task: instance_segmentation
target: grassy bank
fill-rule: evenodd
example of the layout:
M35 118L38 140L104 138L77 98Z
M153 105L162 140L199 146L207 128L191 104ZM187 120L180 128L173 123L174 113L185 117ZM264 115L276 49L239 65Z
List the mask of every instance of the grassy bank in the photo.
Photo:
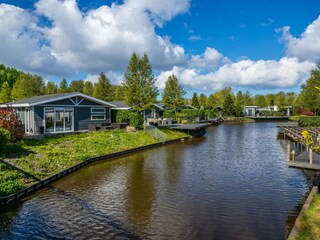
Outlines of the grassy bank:
M307 239L312 240L320 239L320 214L319 216L320 210L320 194L316 195L315 196L310 206L304 213L302 219L300 223L300 227L299 232L296 238L294 239L299 240L303 240Z
M49 137L37 140L24 140L7 149L5 155L7 161L35 177L41 179L59 172L71 166L89 158L142 146L158 142L158 140L154 138L146 132L142 131L133 132L129 133L122 130L114 130L110 131L93 132L69 135L58 137ZM3 165L0 174L0 195L6 195L16 191L26 186L31 183L30 179L23 174ZM167 130L165 130L166 140L176 139L187 135L183 133ZM15 187L9 188L6 186L14 184Z

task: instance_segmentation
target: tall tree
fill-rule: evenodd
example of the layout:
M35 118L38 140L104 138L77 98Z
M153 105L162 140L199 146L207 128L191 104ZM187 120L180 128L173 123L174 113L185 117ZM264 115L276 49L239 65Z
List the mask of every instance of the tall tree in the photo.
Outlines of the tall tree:
M11 89L8 82L6 81L2 84L0 92L0 103L6 103L11 101Z
M97 82L94 86L93 96L97 98L101 99L105 101L111 101L113 97L113 94L111 90L111 84L109 80L103 72L101 72L99 76L98 82Z
M282 92L277 93L275 96L275 103L278 107L282 107L287 105L286 101L286 97L285 93L281 91Z
M207 96L205 94L201 93L198 98L198 100L200 108L206 109L207 105L206 106L207 100Z
M61 93L66 93L70 92L67 81L65 78L63 78L60 83L59 85L59 89L58 92Z
M162 96L162 100L165 106L167 106L169 109L176 110L182 107L185 103L184 99L184 95L187 93L179 83L177 77L173 74L169 76L165 84L165 87Z
M256 106L263 107L267 107L268 105L267 101L264 95L260 94L257 94L254 99L254 102Z
M114 94L113 101L123 101L125 100L124 93L123 95L124 91L124 90L123 86L119 85L112 85L112 91Z
M226 116L235 116L236 112L235 106L233 98L231 94L228 94L225 99L223 105L223 115Z
M69 88L71 92L79 92L83 93L84 85L84 84L83 80L73 80L72 82L71 80L70 86Z
M195 92L194 91L191 101L191 105L194 107L199 109L200 107L200 106L197 93Z
M145 53L141 58L135 53L133 53L128 66L124 75L124 79L123 84L125 96L125 102L136 110L140 112L151 107L156 100L158 93L157 87L155 85L156 79L153 74L151 65L149 61L148 57Z
M45 94L49 95L50 94L55 94L59 91L58 90L57 86L54 82L48 81L45 88Z
M218 107L218 101L219 101L217 97L213 94L210 94L207 99L207 103L206 104L207 108L212 109L216 109L214 108Z
M21 74L15 83L12 90L12 98L15 100L19 100L19 99L42 95L44 92L44 88L45 86L43 80L40 76L28 74Z
M84 86L83 93L87 95L92 96L93 94L94 88L92 82L88 81L87 80L84 84Z
M298 99L301 106L316 113L320 113L320 99L318 90L314 87L319 87L320 85L320 63L318 63L316 68L315 69L311 71L311 75L310 76L305 83L301 85L301 91Z

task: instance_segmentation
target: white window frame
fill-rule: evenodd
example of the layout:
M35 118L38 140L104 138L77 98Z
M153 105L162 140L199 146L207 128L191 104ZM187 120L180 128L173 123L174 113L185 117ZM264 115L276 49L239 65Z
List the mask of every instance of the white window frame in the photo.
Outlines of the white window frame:
M91 121L101 121L106 120L106 108L102 107L92 107L91 110ZM95 119L95 117L101 117L102 115L103 119ZM101 110L103 111L100 111Z
M54 115L54 129L53 133L64 132L74 132L74 108L72 107L44 107L43 124L44 122L44 133L47 133L46 124L45 115L47 111L53 111ZM57 131L56 128L56 112L57 110L62 111L63 109L63 131ZM72 123L71 130L66 130L65 127L65 120L64 115L67 109L69 112L71 109L72 115Z

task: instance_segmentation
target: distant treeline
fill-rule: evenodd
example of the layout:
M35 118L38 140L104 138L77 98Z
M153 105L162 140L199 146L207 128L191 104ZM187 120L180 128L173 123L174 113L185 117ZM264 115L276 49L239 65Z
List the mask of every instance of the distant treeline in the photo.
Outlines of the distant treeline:
M127 83L123 86L116 85L112 85L106 75L101 71L98 82L94 84L90 81L74 80L69 83L63 78L59 84L50 81L45 82L42 77L23 72L13 68L0 64L0 103L8 102L15 100L41 95L71 92L79 92L107 101L121 101L125 100L125 94L129 91ZM317 68L312 71L310 76L306 82L301 85L301 92L298 94L291 92L286 93L281 91L277 93L261 94L251 95L249 91L244 92L240 91L234 94L231 87L226 88L208 95L194 93L192 99L184 99L184 104L189 104L199 109L212 109L217 107L226 105L225 99L232 104L235 112L241 111L244 106L258 106L262 107L273 106L283 107L285 106L302 107L316 113L320 113L320 98L318 90L314 87L320 86L320 65L318 64ZM171 96L173 91L179 92L182 97L185 93L183 88L175 90L167 83L164 96ZM130 62L125 77L131 76L128 72L130 73L130 66L134 66L134 55ZM174 75L169 77L167 82L170 83L170 77L177 86L178 81ZM151 64L148 69L152 71ZM163 98L164 102L169 101ZM152 76L152 72L148 73Z

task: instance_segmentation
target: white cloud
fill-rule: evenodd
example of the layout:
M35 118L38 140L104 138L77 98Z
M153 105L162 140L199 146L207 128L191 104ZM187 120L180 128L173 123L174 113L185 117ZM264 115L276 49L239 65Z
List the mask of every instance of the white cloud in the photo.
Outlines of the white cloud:
M188 39L188 40L193 41L197 41L201 40L201 36L199 35L191 35Z
M158 84L160 88L164 88L164 83L169 75L173 73L176 75L183 85L195 89L199 89L204 91L209 90L215 91L224 87L239 87L262 88L260 87L273 88L278 87L283 88L295 86L308 76L310 70L314 68L314 63L306 61L301 63L297 58L290 58L284 57L279 61L271 60L267 61L263 60L256 61L246 60L241 60L235 63L229 63L224 65L217 70L206 74L195 68L184 68L174 67L171 71L167 71L160 74L158 78L160 80Z
M120 5L103 6L86 12L81 12L75 0L62 1L58 0L40 0L35 4L36 11L32 12L6 4L0 4L0 26L1 52L0 59L2 63L23 69L48 75L53 74L63 76L79 71L94 73L110 70L124 70L133 51L140 54L147 53L154 68L160 70L185 63L186 59L183 47L172 43L169 37L156 35L155 26L161 26L164 22L168 21L178 14L186 12L189 7L189 0L169 0L157 1L143 0L139 1L129 0ZM45 16L50 23L47 27L39 26L39 16Z
M204 68L214 68L218 66L219 65L228 63L232 62L227 58L225 57L219 52L215 49L213 48L207 47L205 51L202 55L192 55L191 58L189 65L192 67L201 69Z
M281 32L282 34L281 40L285 43L286 51L286 55L289 57L297 57L301 61L309 60L310 61L316 61L320 59L320 15L316 20L311 23L301 35L300 37L294 37L290 32L290 27L288 26L276 30L277 32Z

